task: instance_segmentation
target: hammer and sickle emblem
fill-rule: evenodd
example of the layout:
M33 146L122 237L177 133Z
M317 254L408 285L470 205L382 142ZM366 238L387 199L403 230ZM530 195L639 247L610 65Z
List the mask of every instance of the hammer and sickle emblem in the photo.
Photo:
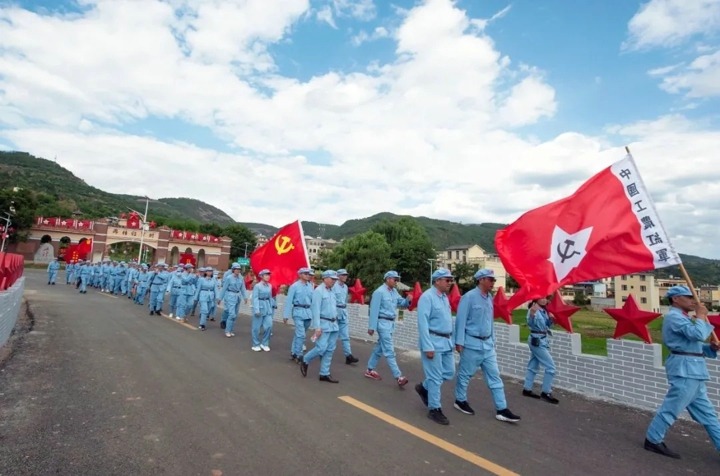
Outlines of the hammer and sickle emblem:
M564 241L565 246L564 251L561 250L561 246L559 243L557 246L557 253L561 259L561 263L564 263L568 259L576 255L580 255L581 253L577 251L573 250L571 251L575 244L576 243L572 240L568 240L570 239Z
M294 245L292 243L291 239L287 236L281 235L276 238L274 243L276 251L280 255L287 253L294 249Z

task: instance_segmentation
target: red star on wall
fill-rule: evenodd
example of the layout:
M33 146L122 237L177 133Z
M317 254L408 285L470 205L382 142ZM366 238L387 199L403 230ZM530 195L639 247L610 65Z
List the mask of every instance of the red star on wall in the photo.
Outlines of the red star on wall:
M580 309L580 307L566 304L559 292L556 292L552 299L547 306L547 311L551 313L553 318L554 322L570 333L573 333L572 324L569 318Z
M504 292L503 287L499 287L493 299L493 307L494 313L493 317L502 319L508 324L512 324L512 315L510 310L508 307L508 300Z
M459 291L459 288L457 284L454 284L448 296L448 297L452 312L457 312L458 307L461 297L462 297Z
M617 323L613 338L617 339L628 334L632 334L642 339L647 343L652 343L652 339L649 333L647 325L662 314L645 311L639 309L633 295L629 295L623 307L619 309L604 309Z
M406 295L412 298L411 304L408 308L409 311L413 311L417 308L417 304L419 300L423 293L422 287L419 282L416 282L413 290L408 292Z
M357 278L354 283L352 287L348 287L351 296L350 303L364 304L364 296L366 289L362 284L361 279Z

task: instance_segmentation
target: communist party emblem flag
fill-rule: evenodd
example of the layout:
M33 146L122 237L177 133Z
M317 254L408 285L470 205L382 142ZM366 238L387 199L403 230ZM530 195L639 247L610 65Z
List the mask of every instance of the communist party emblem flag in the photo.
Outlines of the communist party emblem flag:
M301 222L296 221L283 227L265 244L253 252L250 257L251 267L256 276L264 269L268 269L272 272L271 282L274 286L289 285L297 280L297 272L299 268L308 267L309 264Z
M495 242L497 251L508 273L516 279L522 290L510 299L509 308L513 309L526 300L547 296L563 285L607 277L646 271L679 264L681 260L671 244L631 155L624 158L586 181L573 195L525 213L516 222L497 232Z

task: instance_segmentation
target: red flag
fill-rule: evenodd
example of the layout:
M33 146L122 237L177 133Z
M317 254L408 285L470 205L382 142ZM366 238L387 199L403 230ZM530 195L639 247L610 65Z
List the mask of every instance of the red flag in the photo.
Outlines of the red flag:
M299 268L308 267L309 264L301 222L298 220L283 227L265 244L254 251L250 257L251 267L256 276L262 269L268 269L272 272L271 283L276 286L292 284L297 278L297 272Z
M413 290L406 294L412 298L410 306L408 308L409 311L414 311L417 307L419 300L423 293L422 287L420 283L416 281Z
M92 253L92 239L82 238L77 246L77 252L82 259L87 259L88 255Z
M573 195L526 213L511 225L497 232L495 242L498 253L508 273L519 282L528 298L537 298L551 294L563 285L606 277L645 271L680 264L680 259L669 240L632 157L628 156L602 171L583 184Z
M452 312L457 312L458 307L462 296L459 291L459 287L456 282L452 288L448 295L448 298Z
M128 228L135 229L139 229L140 227L140 218L137 213L132 212L129 216L126 223L126 227Z
M512 324L512 314L511 309L508 308L508 300L504 292L503 287L499 287L493 299L493 304L494 318L500 318L508 324Z

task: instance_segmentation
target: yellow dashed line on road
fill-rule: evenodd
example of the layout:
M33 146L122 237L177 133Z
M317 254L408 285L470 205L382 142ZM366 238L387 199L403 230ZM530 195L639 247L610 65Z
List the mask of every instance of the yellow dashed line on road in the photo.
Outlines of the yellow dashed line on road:
M496 464L473 453L444 440L407 423L349 396L340 396L339 399L383 421L443 450L456 456L493 474L500 476L517 476L517 474L508 469Z
M185 322L180 321L174 318L168 317L170 316L163 313L161 313L161 316L171 321L193 330L197 330L197 328Z
M99 295L115 299L119 298L118 297L111 294L100 292L98 292Z

